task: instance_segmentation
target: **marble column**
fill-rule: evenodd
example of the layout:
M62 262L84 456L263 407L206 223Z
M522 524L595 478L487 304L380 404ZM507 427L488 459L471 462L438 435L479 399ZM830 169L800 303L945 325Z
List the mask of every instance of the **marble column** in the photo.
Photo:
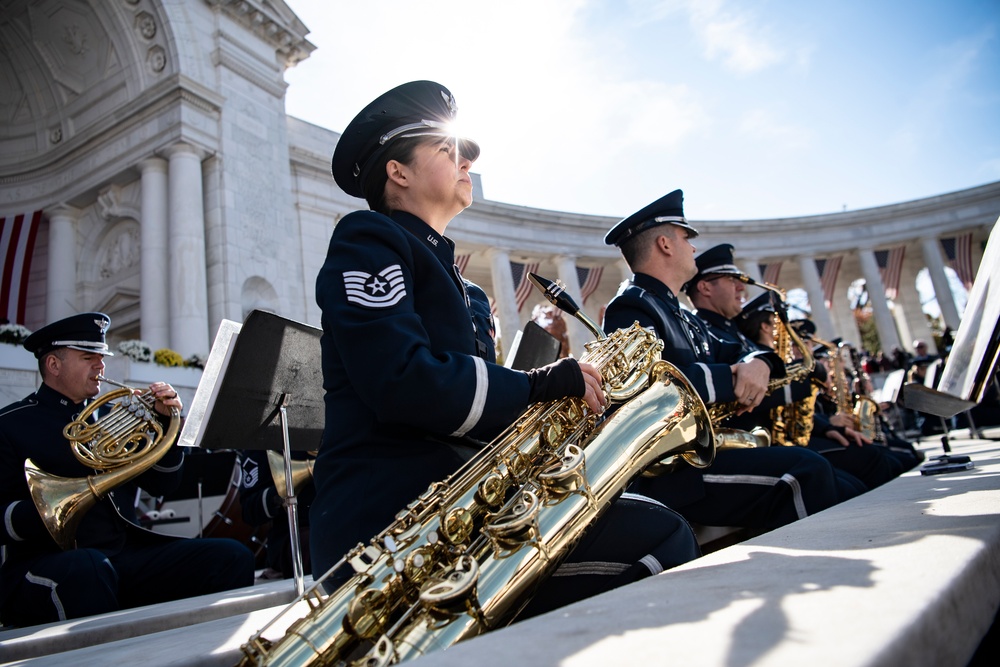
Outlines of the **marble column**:
M79 311L76 299L77 269L77 233L76 224L81 211L76 208L65 204L61 204L47 211L49 222L47 287L46 304L46 324L75 314Z
M956 332L960 323L960 319L951 290L949 280L945 270L944 254L937 238L926 238L921 238L921 246L923 254L930 276L939 308L945 324Z
M914 260L907 260L902 266L898 293L895 302L905 321L909 334L903 337L903 346L906 351L913 352L912 343L914 339L922 339L926 341L931 352L936 353L936 347L933 340L933 333L923 310L919 294L916 288L916 274L920 267Z
M194 354L207 355L210 349L208 328L203 180L200 155L197 148L180 142L167 151L169 163L169 211L170 337L170 347L186 358Z
M810 255L797 257L797 259L803 284L809 299L811 311L811 318L817 328L817 336L822 339L828 341L836 338L836 330L830 310L826 307L825 296L820 275L817 268L815 258Z
M581 289L576 271L576 258L572 256L556 256L554 260L556 265L558 278L563 284L567 292L581 309L583 308ZM595 339L594 334L575 317L568 314L563 314L566 320L571 353L575 358L579 359L585 351L584 345Z
M510 264L510 256L508 251L499 249L492 249L487 252L490 262L493 293L496 309L496 316L499 321L500 333L500 346L504 359L508 359L511 348L518 331L522 328L517 307L515 291Z
M141 242L140 337L154 349L169 347L170 335L170 307L168 297L170 290L168 255L169 239L168 210L167 161L154 157L141 161L138 166L141 172Z
M895 321L887 303L884 287L874 251L870 249L859 249L858 256L867 287L869 303L872 307L875 323L879 336L883 353L890 356L894 347L902 347L895 325Z
M213 156L203 161L205 213L206 264L207 290L207 309L210 339L214 344L214 338L222 322L226 318L229 301L229 285L225 273L227 250L223 225L223 207L221 185L221 164L218 157Z

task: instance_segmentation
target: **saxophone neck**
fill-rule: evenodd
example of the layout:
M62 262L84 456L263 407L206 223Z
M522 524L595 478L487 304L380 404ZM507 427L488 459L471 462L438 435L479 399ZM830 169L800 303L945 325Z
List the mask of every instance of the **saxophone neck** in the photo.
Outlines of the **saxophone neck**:
M565 285L559 281L553 281L532 273L528 273L528 279L544 296L552 304L581 321L594 335L596 339L601 340L607 337L599 325L593 319L586 315L566 291Z

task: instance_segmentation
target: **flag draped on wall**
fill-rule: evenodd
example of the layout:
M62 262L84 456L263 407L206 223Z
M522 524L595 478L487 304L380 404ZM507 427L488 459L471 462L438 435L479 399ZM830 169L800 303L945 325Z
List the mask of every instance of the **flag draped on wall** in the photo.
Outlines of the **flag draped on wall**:
M603 273L603 267L595 267L589 268L576 266L576 271L578 280L581 290L582 306L586 304L588 297L591 296L598 287Z
M758 264L760 272L763 282L775 285L777 285L779 278L780 270L782 265L781 261L764 264Z
M31 213L0 217L0 258L2 265L0 272L0 317L12 323L24 324L25 318L27 289L31 263L35 242L42 216L42 210Z
M471 258L471 254L466 254L462 255L455 255L455 263L458 268L460 273L464 275L466 269Z
M967 289L971 289L975 279L975 273L972 260L972 232L957 237L943 238L940 241L950 264Z
M515 291L516 303L519 312L530 295L534 288L526 275L537 272L539 263L535 262L524 263L510 262L511 269Z
M887 299L897 299L901 270L903 262L905 250L905 246L900 246L886 250L881 250L875 251L876 262L879 268Z
M820 280L824 295L824 301L827 308L832 306L838 276L842 260L842 256L838 256L830 258L815 260L818 273L820 274Z

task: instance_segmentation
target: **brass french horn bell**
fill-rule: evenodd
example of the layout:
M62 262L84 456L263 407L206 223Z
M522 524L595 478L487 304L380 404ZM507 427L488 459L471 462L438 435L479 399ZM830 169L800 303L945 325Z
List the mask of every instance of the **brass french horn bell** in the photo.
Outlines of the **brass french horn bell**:
M267 450L267 455L269 467L277 491L280 497L284 498L288 497L283 456L272 450ZM292 489L296 496L306 483L312 480L313 474L314 458L304 460L291 460L292 478Z
M24 462L25 473L32 498L47 529L59 547L65 550L73 548L77 529L84 514L113 489L149 470L164 456L176 439L180 426L180 412L175 408L171 409L170 422L165 433L154 409L155 399L150 391L139 393L137 389L98 376L99 380L121 387L89 403L76 419L65 427L63 432L75 456L82 464L95 470L95 474L87 477L69 478L44 472L30 458ZM115 401L108 414L93 423L89 418L99 409Z

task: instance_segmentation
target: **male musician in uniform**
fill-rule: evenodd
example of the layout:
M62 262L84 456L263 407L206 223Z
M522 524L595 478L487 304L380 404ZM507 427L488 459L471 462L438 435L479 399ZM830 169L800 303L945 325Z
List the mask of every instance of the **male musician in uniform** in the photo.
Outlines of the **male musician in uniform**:
M724 244L710 248L696 258L698 272L684 287L698 316L708 325L710 333L737 349L743 354L770 348L758 345L741 332L736 321L742 314L745 289L744 276L734 263L732 244ZM843 434L856 441L854 446L833 427L825 430L817 430L809 440L809 448L825 457L834 467L851 475L868 489L878 486L899 475L903 467L883 448L863 446L872 444L870 440L864 441L857 432ZM804 398L809 393L808 380L787 387L787 391L776 392L753 413L729 424L738 428L746 428L748 423L767 428L772 428L770 410L779 405L789 405ZM771 293L767 291L766 296L755 298L755 306L771 307ZM819 427L824 428L828 425L821 420ZM856 480L847 478L852 485Z
M0 573L0 616L4 624L24 626L67 619L253 585L253 556L246 547L227 539L176 539L139 528L133 504L137 486L156 496L170 491L179 483L184 452L174 446L150 469L113 490L83 514L75 533L75 548L61 551L34 504L25 475L25 460L30 459L43 472L69 478L87 478L96 472L77 460L63 431L99 393L105 356L111 356L104 337L111 320L104 313L83 313L49 324L29 336L22 345L37 357L43 383L35 393L0 410L0 512L4 516L0 539L6 554ZM158 420L166 426L172 408L183 409L177 393L168 383L156 382L149 386Z
M619 247L634 275L607 307L603 326L608 333L636 322L653 329L665 344L662 356L685 375L706 404L740 402L742 412L754 408L764 399L771 375L784 373L784 365L774 353L747 354L733 362L717 360L718 342L710 336L704 323L697 316L680 307L676 294L696 274L695 249L690 240L699 234L684 218L682 190L675 190L619 222L606 234L605 243ZM698 524L722 526L738 526L756 530L769 530L820 511L857 492L839 488L833 468L822 457L802 448L730 448L718 451L713 465L703 471L684 464L667 476L640 478L631 489L655 498Z

